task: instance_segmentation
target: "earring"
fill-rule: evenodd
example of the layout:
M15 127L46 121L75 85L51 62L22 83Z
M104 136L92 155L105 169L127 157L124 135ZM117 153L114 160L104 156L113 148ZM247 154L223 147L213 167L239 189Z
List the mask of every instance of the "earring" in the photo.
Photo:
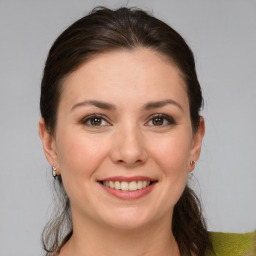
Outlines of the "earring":
M196 164L197 163L193 160L194 161L190 161L190 165L192 166Z
M57 175L56 171L56 167L52 166L52 175L55 179Z

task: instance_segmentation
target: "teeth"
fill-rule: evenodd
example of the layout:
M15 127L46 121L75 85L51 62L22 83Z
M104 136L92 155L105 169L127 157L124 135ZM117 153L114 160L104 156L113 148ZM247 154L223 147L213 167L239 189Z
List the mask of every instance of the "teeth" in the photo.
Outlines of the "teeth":
M135 181L131 182L129 184L129 189L130 191L134 191L138 189L137 182Z
M109 181L109 185L110 188L114 188L115 186L113 181ZM108 186L107 183L107 181L105 185L104 183L104 185Z
M121 189L121 185L119 181L115 181L114 184L114 188L117 189Z
M122 181L103 181L103 185L104 185L111 188L124 191L134 191L145 188L150 185L150 181L147 181L143 180L145 181L134 181L130 182Z
M138 181L137 184L137 189L142 189L142 184L143 182L142 181Z
M128 182L121 182L121 190L126 191L128 191L129 187Z

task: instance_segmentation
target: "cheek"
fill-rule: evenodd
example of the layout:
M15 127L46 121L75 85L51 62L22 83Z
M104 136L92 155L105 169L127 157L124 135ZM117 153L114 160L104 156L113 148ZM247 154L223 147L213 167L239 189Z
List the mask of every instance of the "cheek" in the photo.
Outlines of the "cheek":
M91 200L90 196L91 192L91 188L96 179L94 174L104 160L107 152L107 147L98 141L94 139L89 136L84 136L84 133L72 132L67 132L60 134L57 147L58 155L58 161L63 183L66 192L70 200L73 207L78 208L83 207L85 201L88 202Z
M159 170L160 178L160 183L159 185L160 189L158 197L163 199L158 201L158 208L162 209L162 213L166 214L172 210L181 196L183 192L187 182L188 174L188 166L190 147L190 137L184 133L174 133L164 137L151 139L150 145L150 151L151 157L156 165L157 170Z
M75 174L75 177L86 176L91 176L97 168L100 165L106 154L106 147L99 143L99 140L89 136L86 136L82 133L71 132L67 133L61 135L61 140L59 140L58 150L58 154L59 166L63 176L70 176L71 174Z
M150 142L150 153L154 159L161 168L166 175L181 175L182 173L187 174L188 170L188 166L190 151L191 140L187 133L181 133L177 134L171 134L160 139L154 138L154 140Z

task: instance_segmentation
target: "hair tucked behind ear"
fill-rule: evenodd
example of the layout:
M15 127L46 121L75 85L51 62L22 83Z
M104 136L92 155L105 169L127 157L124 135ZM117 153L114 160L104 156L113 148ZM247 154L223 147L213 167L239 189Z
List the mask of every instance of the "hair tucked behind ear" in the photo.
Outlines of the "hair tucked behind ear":
M77 21L64 31L56 40L51 48L45 65L41 88L40 110L50 134L55 134L55 126L57 118L57 111L60 97L62 90L62 82L65 77L91 58L97 54L125 49L131 51L139 47L143 47L148 48L166 57L178 67L185 82L187 93L189 100L191 124L194 132L198 129L200 118L199 112L203 102L200 85L197 78L193 54L183 38L173 29L165 23L141 10L133 8L122 8L114 10L101 7L95 9L89 14ZM201 213L200 203L192 190L186 187L174 210L172 229L182 255L188 256L194 253L199 256L205 255L206 250L210 245L210 241L204 220ZM72 223L69 200L66 194L60 176L57 181L59 187L57 189L60 199L61 204L51 220L47 225L44 230L42 238L44 248L48 255L53 255L59 252L61 248L68 240L72 234Z

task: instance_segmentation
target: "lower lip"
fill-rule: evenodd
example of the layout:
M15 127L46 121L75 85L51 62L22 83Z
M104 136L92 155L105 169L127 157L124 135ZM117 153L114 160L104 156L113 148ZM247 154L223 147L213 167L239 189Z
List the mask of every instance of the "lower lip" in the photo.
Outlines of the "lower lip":
M106 191L112 195L120 199L125 200L135 200L143 197L150 193L154 187L156 183L156 182L148 186L148 187L134 191L125 191L111 188L103 185L104 184L99 183L105 190Z

